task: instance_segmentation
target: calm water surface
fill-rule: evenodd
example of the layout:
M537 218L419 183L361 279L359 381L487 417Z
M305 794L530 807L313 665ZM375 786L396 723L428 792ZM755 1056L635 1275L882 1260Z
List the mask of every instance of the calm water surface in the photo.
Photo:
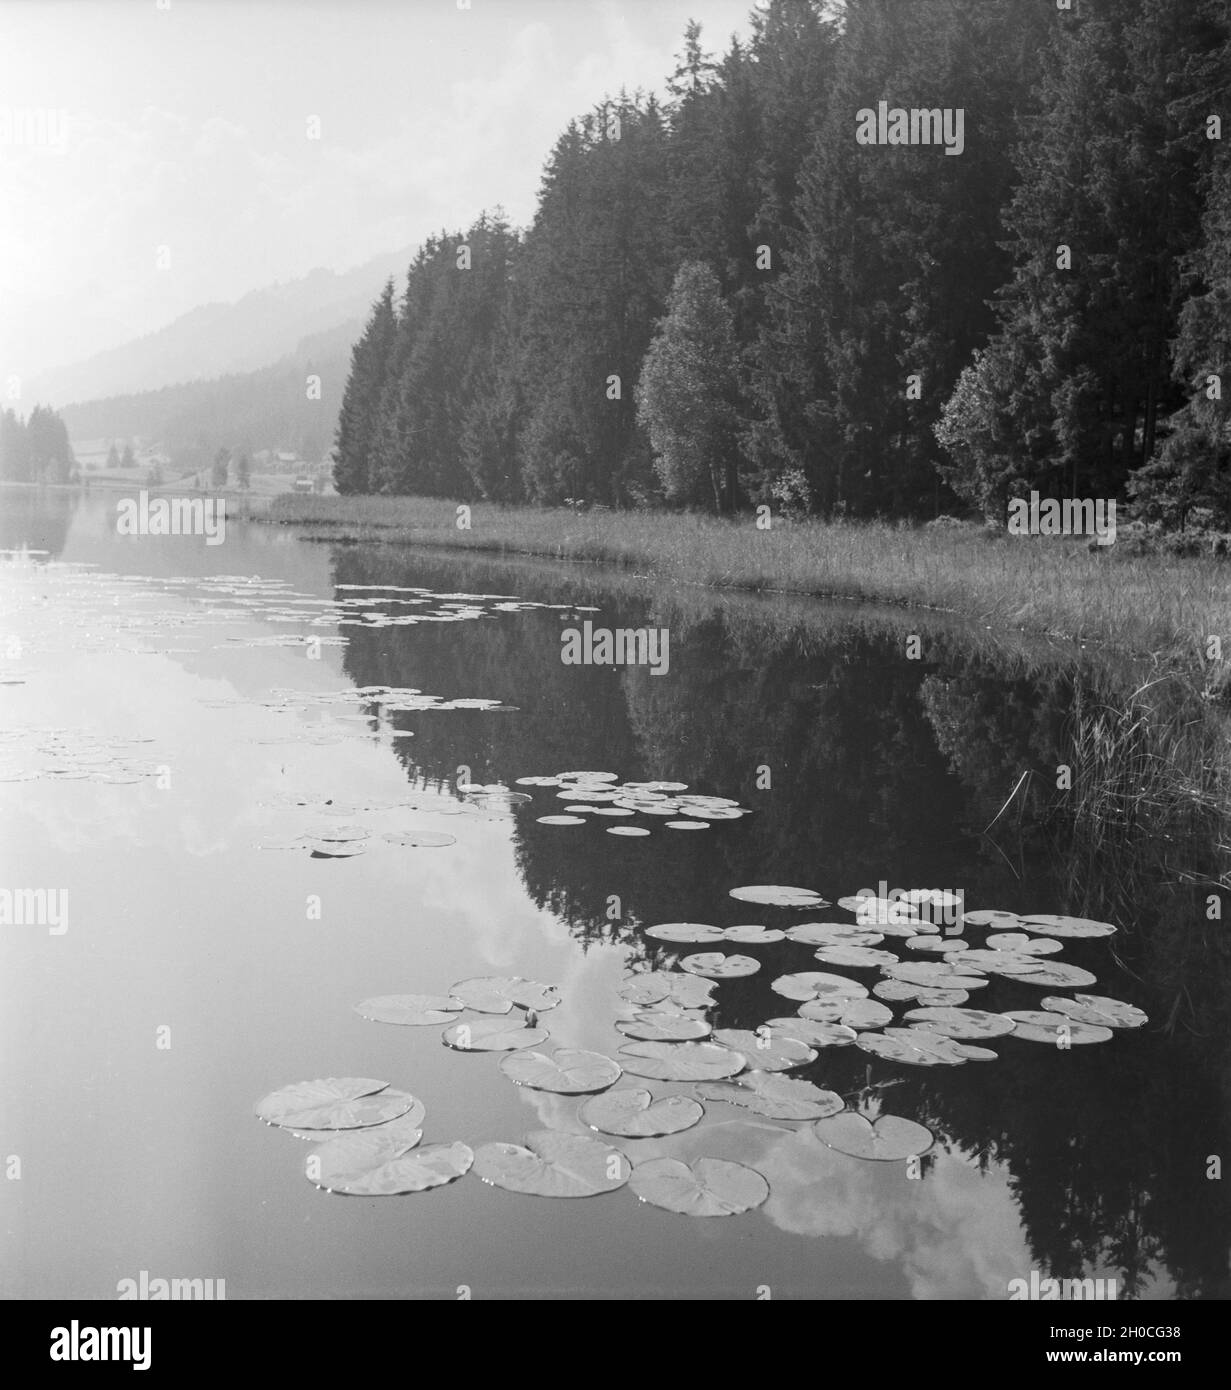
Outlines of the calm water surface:
M1225 1296L1231 1212L1207 1159L1227 1152L1227 950L1204 910L1221 832L1112 838L1096 847L1034 801L981 835L1026 766L1053 775L1087 677L1051 655L1009 660L953 630L926 637L921 661L904 659L903 620L740 602L689 606L597 574L497 565L391 548L315 544L232 522L221 547L191 538L118 537L106 498L0 497L0 546L47 552L0 563L1 638L15 638L0 669L0 876L7 885L68 889L68 928L0 927L0 1157L19 1155L21 1178L0 1184L2 1296L113 1298L122 1278L225 1278L227 1297L485 1297L712 1297L929 1298L998 1298L1030 1271L1111 1277L1136 1297ZM772 1194L760 1211L723 1221L676 1217L621 1192L578 1202L513 1195L468 1177L431 1193L373 1201L328 1195L302 1177L306 1144L255 1120L251 1106L274 1087L322 1075L374 1076L411 1091L427 1105L424 1142L514 1140L540 1127L581 1131L577 1100L513 1087L492 1056L442 1047L439 1030L365 1022L352 1006L372 994L444 991L462 977L513 973L560 985L563 1005L543 1018L553 1045L616 1053L617 988L630 969L688 953L644 936L654 922L760 923L850 919L850 913L751 907L728 896L741 883L800 884L832 900L881 883L963 890L967 908L1070 913L1118 922L1112 940L1066 941L1062 958L1095 972L1098 991L1144 1007L1150 1026L1068 1052L1011 1038L994 1043L998 1061L920 1069L833 1047L796 1075L929 1126L938 1137L921 1175L836 1154L798 1127L712 1103L701 1126L671 1139L627 1142L630 1156L734 1157L765 1174ZM565 828L537 823L562 805L551 788L508 810L475 805L456 790L460 767L484 785L585 768L737 798L754 814L697 832L611 837L598 819ZM718 984L716 1026L748 1028L796 1008L769 987L785 972L832 969L872 986L878 971L818 965L810 947L791 942L740 949L763 962L757 975ZM560 627L582 616L611 627L663 623L671 628L670 674L562 665ZM341 824L370 831L363 854L334 859L273 846ZM359 689L375 685L499 707L384 710ZM996 978L970 1006L1037 1009L1043 990ZM444 832L453 844L405 849L380 839L392 830Z

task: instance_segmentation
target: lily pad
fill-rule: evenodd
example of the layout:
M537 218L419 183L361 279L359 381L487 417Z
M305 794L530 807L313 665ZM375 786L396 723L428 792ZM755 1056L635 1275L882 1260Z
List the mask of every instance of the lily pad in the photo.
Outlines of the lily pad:
M874 947L884 940L883 934L854 924L818 923L798 924L786 929L786 936L797 943L818 946L842 945Z
M1082 1022L1060 1012L1022 1010L1006 1012L1006 1016L1015 1022L1014 1036L1026 1040L1059 1045L1062 1040L1072 1045L1081 1045L1107 1041L1114 1035L1112 1029L1104 1025L1094 1025Z
M356 1012L366 1019L391 1024L416 1026L448 1023L466 1007L463 1001L451 995L406 994L402 995L379 996L364 1000L354 1006Z
M999 1054L990 1049L955 1040L937 1032L932 1025L925 1023L915 1023L906 1031L930 1032L939 1037L944 1037L957 1057L964 1060L987 1061L998 1060Z
M704 1108L700 1103L686 1096L674 1095L655 1099L647 1089L617 1088L585 1102L578 1112L579 1118L589 1127L600 1132L628 1138L651 1138L675 1134L695 1126L704 1116Z
M934 1007L918 1007L907 1012L904 1017L908 1023L926 1023L929 1028L957 1040L985 1039L1008 1035L1014 1031L1014 1021L1003 1014L968 1008Z
M920 1066L940 1065L945 1061L935 1052L884 1032L866 1031L859 1034L856 1039L856 1046L884 1060Z
M1009 951L1016 954L1039 955L1049 955L1061 952L1063 947L1060 941L1050 937L1032 937L1020 932L1006 932L988 935L985 946L992 949Z
M515 1051L534 1047L546 1041L550 1035L546 1028L528 1027L518 1019L484 1018L454 1025L443 1032L442 1041L452 1049L466 1051Z
M820 1000L831 1002L840 998L854 999L867 997L868 991L863 985L842 976L820 972L804 972L784 975L773 981L770 988L785 997L801 1001Z
M923 1006L956 1006L964 1004L969 997L969 992L963 989L946 989L914 984L895 979L881 981L873 987L872 992L877 998L897 1002L914 1001Z
M665 923L646 929L646 935L655 939L671 942L714 942L724 939L724 930L707 924L691 923Z
M760 963L753 958L738 954L726 955L716 952L692 954L684 957L679 962L680 969L689 973L713 979L722 979L743 977L756 973L760 968Z
M703 821L671 819L664 822L667 828L690 831L699 830L705 830L709 828L708 823ZM649 810L651 814L661 814L661 812L643 808Z
M906 948L931 954L942 955L958 954L969 950L969 943L958 939L936 935L922 935L905 939L903 943Z
M802 888L777 885L749 885L730 890L728 895L741 901L791 908L823 907L829 904L815 891Z
M869 998L845 1001L838 1022L851 1029L862 1030L881 1028L893 1019L893 1011L886 1005L876 1000ZM814 1007L805 1004L803 1008Z
M654 1159L638 1165L633 1172L629 1187L641 1201L678 1213L698 1217L717 1217L741 1214L760 1206L769 1196L769 1184L760 1173L742 1164L703 1156L690 1166L677 1159L667 1158Z
M618 1055L624 1071L637 1076L668 1081L704 1081L724 1079L745 1070L746 1061L744 1055L708 1041L675 1043L650 1041L630 1044L620 1049Z
M518 977L476 977L458 982L450 987L450 993L462 1001L466 1008L482 1013L507 1014L513 1005L542 1013L555 1008L561 1002L557 987Z
M549 815L536 818L537 823L551 825L581 825L585 823L584 817L576 815L564 814L562 815Z
M931 1148L934 1142L932 1132L924 1126L900 1116L882 1115L873 1122L855 1111L847 1111L831 1118L820 1120L813 1127L813 1134L830 1148L856 1158L880 1161L898 1161L920 1156Z
M616 826L606 828L606 833L626 837L643 837L648 836L652 833L649 829L629 826Z
M765 945L774 944L785 939L786 933L780 930L752 924L728 927L722 932L725 940L741 944Z
M415 1147L422 1138L421 1128L403 1118L378 1128L347 1132L335 1136L313 1150L305 1161L305 1175L323 1190L346 1192L359 1191L366 1195L380 1195L379 1182L373 1183L373 1176L385 1165ZM368 1190L375 1186L378 1190L373 1193Z
M1016 913L998 910L978 910L963 913L963 923L978 926L984 926L1000 929L1014 928L1020 919Z
M646 1041L694 1041L708 1037L711 1032L711 1025L703 1020L684 1016L645 1012L634 1019L618 1021L615 1027L626 1037Z
M1077 1021L1104 1027L1131 1029L1140 1027L1148 1023L1148 1016L1140 1009L1128 1003L1109 997L1078 993L1071 999L1061 996L1049 996L1042 999L1041 1004L1044 1009L1063 1014Z
M535 1050L514 1052L501 1060L499 1069L514 1083L531 1089L563 1094L593 1094L607 1089L620 1079L623 1070L610 1058L595 1052L571 1049L560 1049L550 1055Z
M845 1005L858 1003L863 1001L844 1000L834 1005L820 1005L816 1002L801 1004L801 1010L820 1009L833 1012L833 1017L816 1018L812 1013L802 1013L797 1017L785 1017L768 1020L765 1026L788 1037L794 1037L812 1047L844 1046L853 1043L856 1035L854 1028L839 1021Z
M1015 971L1013 978L1026 984L1063 989L1075 989L1097 983L1097 977L1091 972L1068 963L1038 960L1033 968Z
M1020 925L1024 930L1051 936L1092 938L1112 935L1118 930L1114 924L1083 918L1045 914L1022 916Z
M712 982L694 975L673 971L651 971L637 974L621 983L619 993L624 999L637 1004L654 1004L669 999L684 1009L705 1008L713 1004L713 992L716 987Z
M720 1045L743 1054L750 1065L763 1072L778 1072L790 1070L816 1061L817 1053L811 1046L800 1040L775 1033L769 1028L757 1032L739 1029L720 1029L713 1032L713 1040Z
M845 1106L841 1097L808 1081L760 1071L751 1071L732 1083L703 1083L695 1088L703 1098L748 1109L766 1118L790 1121L813 1120L837 1113Z
M891 979L927 987L969 991L974 988L985 987L988 983L986 978L963 972L960 964L950 965L946 962L916 962L910 961L883 967L884 974Z
M387 1089L390 1083L369 1078L344 1077L313 1080L286 1086L263 1097L255 1107L256 1115L269 1124L290 1128L317 1129L346 1129L381 1123L370 1116L380 1107L360 1107L360 1102ZM412 1097L407 1097L407 1104L384 1116L385 1120L396 1118L409 1110ZM406 1094L398 1091L398 1098Z
M484 1144L474 1151L474 1173L485 1182L512 1192L556 1198L580 1198L598 1195L616 1190L628 1183L631 1166L625 1154L602 1141L585 1136L544 1129L525 1136L525 1144L498 1142Z
M391 1196L423 1191L450 1183L464 1175L472 1165L474 1155L468 1145L459 1142L431 1145L378 1161L367 1167L347 1165L363 1158L363 1153L336 1152L329 1160L329 1167L319 1178L312 1178L312 1159L324 1159L325 1151L344 1141L334 1139L306 1159L305 1170L319 1188L332 1192L358 1196ZM356 1140L366 1136L355 1135Z
M959 1043L939 1032L930 1029L923 1025L917 1025L909 1028L891 1027L884 1029L885 1035L904 1043L908 1046L933 1054L943 1063L959 1066L967 1059Z
M862 968L875 967L897 963L900 957L891 952L870 947L845 944L822 946L814 954L815 958L823 963L852 968Z

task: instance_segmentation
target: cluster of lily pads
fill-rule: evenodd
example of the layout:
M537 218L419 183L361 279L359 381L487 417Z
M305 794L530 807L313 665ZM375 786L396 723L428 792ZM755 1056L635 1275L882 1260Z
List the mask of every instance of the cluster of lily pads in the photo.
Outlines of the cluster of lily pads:
M598 771L571 771L548 775L518 777L516 785L543 789L556 788L556 797L565 803L560 812L537 817L538 823L556 826L583 825L588 817L630 818L638 815L665 818L665 828L686 831L706 831L711 822L738 819L752 812L731 798L690 793L685 783L667 780L619 782L617 773ZM607 825L607 833L628 837L645 837L652 833L645 825Z
M0 782L43 780L84 780L104 784L134 784L154 776L155 765L142 759L140 749L149 757L148 746L155 741L149 738L101 737L84 729L62 728L27 728L0 731Z

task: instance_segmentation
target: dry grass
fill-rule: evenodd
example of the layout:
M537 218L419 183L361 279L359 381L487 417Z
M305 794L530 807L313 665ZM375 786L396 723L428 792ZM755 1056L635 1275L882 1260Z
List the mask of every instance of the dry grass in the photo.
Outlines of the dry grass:
M263 520L315 528L334 539L371 539L492 552L529 554L620 566L673 583L907 604L961 613L997 628L1049 634L1180 660L1186 667L1205 666L1211 685L1227 664L1204 662L1207 639L1218 634L1231 660L1231 566L1222 561L1156 556L1117 556L1114 547L1090 550L1079 539L993 535L979 527L775 520L771 530L758 530L750 516L734 520L658 512L591 512L473 505L470 530L457 529L457 504L437 498L282 496L273 499Z

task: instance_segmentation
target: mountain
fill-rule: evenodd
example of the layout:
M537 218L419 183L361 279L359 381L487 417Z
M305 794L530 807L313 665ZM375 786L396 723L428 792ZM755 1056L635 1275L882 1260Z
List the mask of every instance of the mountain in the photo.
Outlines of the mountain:
M304 340L365 317L387 276L403 277L413 251L409 249L383 255L343 274L320 268L301 278L254 291L231 304L209 304L190 311L159 330L66 367L51 370L28 381L22 395L61 408L67 404L154 390L176 384L251 372L271 365L299 350Z

